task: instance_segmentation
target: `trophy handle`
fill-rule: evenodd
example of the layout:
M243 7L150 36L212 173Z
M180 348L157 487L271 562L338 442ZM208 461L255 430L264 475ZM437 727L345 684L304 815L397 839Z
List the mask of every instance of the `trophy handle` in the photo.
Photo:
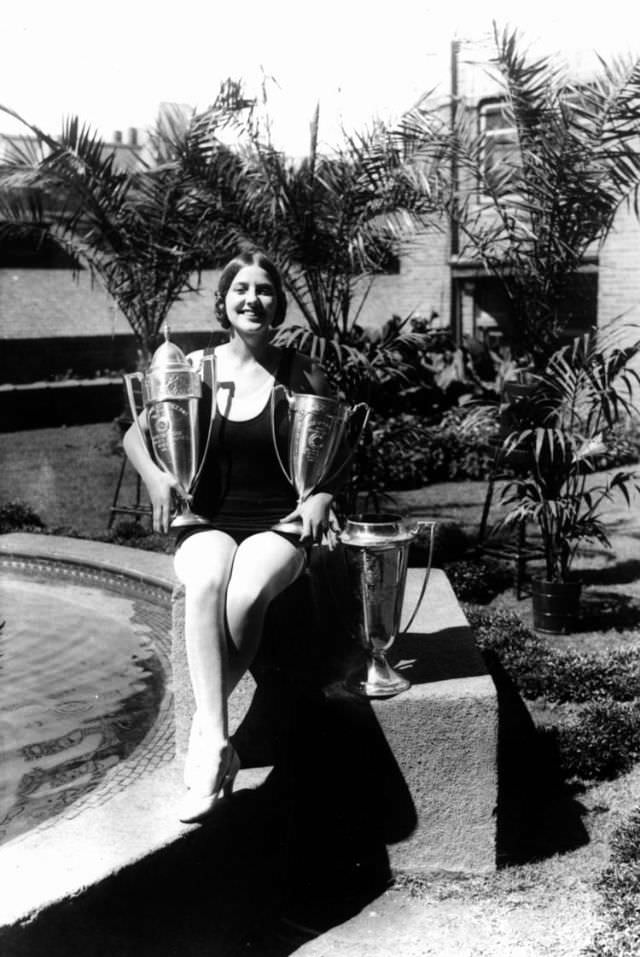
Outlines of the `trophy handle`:
M214 422L217 410L217 400L216 396L217 386L217 380L215 354L210 354L202 356L198 370L201 380L210 385L211 391L211 405L210 414L206 438L204 448L200 456L200 462L191 484L190 492L196 488L200 478L210 446ZM209 380L205 374L206 370L209 370ZM191 493L188 498L192 498Z
M361 414L362 418L359 427L357 427L357 434L355 440L350 437L350 448L344 459L333 473L323 478L320 484L323 485L331 482L336 479L352 460L370 415L370 408L365 402L360 402L353 406L349 411L347 418L349 426L351 426L352 420L357 414Z
M142 443L150 458L152 458L146 436L142 430L139 421L139 413L137 409L133 385L134 381L138 381L142 387L144 376L140 371L123 375L126 394L130 408L133 422L136 427Z
M289 482L293 484L292 479L287 470L283 462L278 445L278 439L276 431L276 406L279 395L283 394L288 404L290 403L292 394L290 390L280 383L276 383L271 392L270 403L272 439L275 452L277 459L283 473Z
M406 633L411 626L422 604L431 572L435 535L435 531L436 521L430 521L418 520L416 528L417 537L423 536L428 528L430 536L428 555L424 578L419 596L414 609L407 623L400 631L401 634Z

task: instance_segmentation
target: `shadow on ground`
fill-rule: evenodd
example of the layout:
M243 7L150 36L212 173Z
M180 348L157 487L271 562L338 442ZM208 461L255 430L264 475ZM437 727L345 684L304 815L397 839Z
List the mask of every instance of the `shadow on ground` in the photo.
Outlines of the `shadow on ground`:
M211 957L235 957L253 952L261 957L286 957L307 941L354 915L389 886L391 879L386 845L409 834L415 824L415 810L399 769L368 703L357 709L326 699L309 688L278 685L277 674L260 692L235 740L245 766L275 758L275 767L265 784L256 791L241 791L218 806L208 823L196 828L181 841L49 913L2 944L2 957ZM268 736L255 734L255 725L271 721Z
M607 631L613 629L617 631L631 630L640 627L640 598L592 589L584 594L581 601L581 610L579 622L575 630L578 633L582 632Z
M485 659L497 689L499 713L498 757L497 860L499 866L527 863L574 850L588 842L588 834L582 819L587 810L575 798L573 789L564 780L554 739L537 729L517 689L493 652L487 652Z
M640 559L626 559L615 563L594 568L585 568L580 570L579 575L585 585L628 584L640 580Z

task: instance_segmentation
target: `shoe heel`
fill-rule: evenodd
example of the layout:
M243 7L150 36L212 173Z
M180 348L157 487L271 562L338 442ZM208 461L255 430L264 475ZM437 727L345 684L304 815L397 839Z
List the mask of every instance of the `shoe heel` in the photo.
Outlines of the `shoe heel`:
M234 786L236 777L240 769L240 761L236 752L234 751L231 761L231 765L227 773L222 787L222 791L225 798L231 796Z

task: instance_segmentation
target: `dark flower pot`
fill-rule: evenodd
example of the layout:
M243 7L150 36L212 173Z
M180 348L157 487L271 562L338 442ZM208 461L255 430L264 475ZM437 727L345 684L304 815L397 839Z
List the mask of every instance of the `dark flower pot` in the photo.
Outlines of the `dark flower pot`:
M581 589L581 581L553 582L536 577L532 581L532 593L533 623L536 630L554 634L566 634L575 630L579 616Z

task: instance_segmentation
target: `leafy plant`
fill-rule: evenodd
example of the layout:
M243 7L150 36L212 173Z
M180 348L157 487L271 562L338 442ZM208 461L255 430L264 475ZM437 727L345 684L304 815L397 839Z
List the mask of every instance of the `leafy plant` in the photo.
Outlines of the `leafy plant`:
M584 259L607 237L619 208L628 201L637 205L640 176L640 149L636 135L640 118L640 57L601 62L599 70L586 82L574 78L556 56L533 57L522 49L522 38L516 30L494 28L495 54L490 67L500 98L502 125L513 131L513 148L505 153L493 151L489 132L478 129L476 109L457 99L451 106L453 121L444 116L440 103L430 108L423 102L406 116L400 134L407 150L420 162L438 163L441 194L458 229L460 257L475 257L501 285L511 306L511 327L507 334L518 350L531 353L540 369L556 347L567 322L571 290Z
M635 957L640 948L640 808L636 808L625 822L618 827L611 839L611 860L595 884L601 896L600 914L604 919L599 928L592 943L584 952L584 957Z
M630 769L640 756L640 701L620 702L607 698L585 704L571 722L556 729L554 734L563 771L567 777L578 777L583 780L602 780L611 779Z
M197 288L197 275L219 241L218 222L202 209L178 162L146 162L139 156L133 169L119 168L115 152L75 116L65 121L61 137L53 137L5 106L0 109L23 123L31 136L12 141L0 176L0 215L3 234L29 234L53 239L73 260L99 278L128 321L140 347L143 363L149 359L171 306L186 292Z
M603 519L607 507L618 493L630 504L630 490L640 491L640 477L632 470L620 470L610 475L595 472L598 458L606 449L603 440L619 422L633 412L633 390L640 382L640 377L632 364L640 352L640 338L628 343L630 327L614 325L579 337L553 354L545 370L534 377L535 390L529 401L536 410L540 425L523 428L504 439L503 450L506 455L518 449L527 451L529 471L507 483L502 498L509 511L498 525L532 521L538 525L544 550L546 577L548 581L567 581L578 545L586 541L596 541L608 547L609 541Z
M16 531L40 531L46 528L45 524L40 517L29 504L18 500L11 501L0 504L0 534L4 534Z
M515 613L506 611L480 611L468 608L467 615L481 651L495 653L505 669L524 696L531 700L541 698L554 703L593 703L598 699L610 699L620 702L631 702L640 697L640 653L634 650L624 650L584 653L554 648L524 625Z
M444 568L458 601L479 604L487 604L510 585L513 577L510 571L499 563L491 560L467 559L463 558L452 562L444 564Z
M219 216L223 197L225 225L237 245L249 243L271 251L283 273L285 285L307 323L295 332L295 341L304 349L311 336L325 349L330 342L348 340L376 273L383 271L417 227L438 208L433 193L416 187L400 146L383 125L344 138L344 144L328 153L318 147L320 112L318 107L311 119L309 153L299 161L289 158L272 144L269 123L237 83L232 86L222 109L219 101L197 118L190 131L189 150L181 152L181 163L215 216ZM224 132L233 129L235 166L223 177L215 175L228 151ZM263 112L269 108L266 88L263 92Z

